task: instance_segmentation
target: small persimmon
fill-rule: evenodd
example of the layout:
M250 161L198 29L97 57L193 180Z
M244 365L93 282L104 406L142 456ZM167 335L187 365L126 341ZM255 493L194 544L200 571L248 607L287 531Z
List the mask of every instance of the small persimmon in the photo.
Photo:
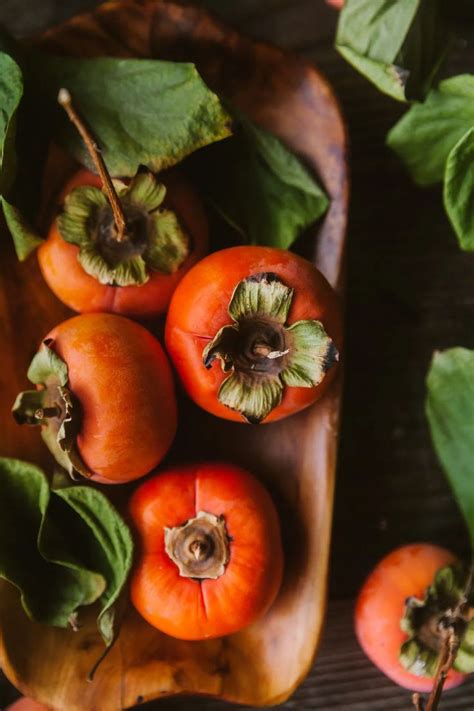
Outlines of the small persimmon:
M131 599L138 612L154 627L174 637L189 640L212 638L230 634L245 627L264 614L274 601L281 583L283 560L278 517L270 496L261 484L250 474L232 465L219 463L205 463L184 466L163 472L139 486L130 502L130 514L137 533L139 553L131 581Z
M334 378L342 337L337 296L322 274L308 261L288 251L269 247L243 246L218 251L206 257L189 272L175 291L168 314L166 328L166 346L186 391L198 405L215 415L228 419L253 423L274 421L292 414L310 405L323 395Z
M123 483L139 478L153 469L165 455L175 435L177 415L172 373L164 351L154 336L142 326L121 316L109 314L85 314L70 319L55 327L45 338L28 371L28 378L37 385L37 390L20 393L12 410L19 424L41 425L43 437L58 462L72 474L77 473L104 483Z
M176 286L189 269L206 254L208 246L208 232L207 219L198 196L191 186L178 171L171 171L159 177L159 183L152 177L145 178L162 187L165 194L162 215L176 214L183 229L183 249L177 250L169 267L147 270L139 275L142 284L117 285L113 274L102 276L86 272L79 259L81 247L67 240L67 224L61 229L61 214L53 221L47 238L38 250L39 265L44 278L50 288L61 301L74 310L82 313L100 311L112 312L135 317L151 317L165 312ZM96 196L102 195L101 182L98 176L82 168L70 180L62 192L66 206L77 190L93 186L97 192ZM128 244L122 244L118 247L117 256L119 251L130 254ZM117 259L112 270L117 274ZM143 241L138 250L146 247Z
M104 311L139 317L151 317L165 312L174 289L187 271L206 254L208 246L208 226L204 209L196 193L177 168L157 177L149 172L140 172L130 181L112 181L91 137L72 106L69 93L61 90L62 103L81 132L100 176L83 169L74 174L61 192L59 199L59 214L52 222L47 239L38 249L39 266L46 282L60 300L74 310L82 313Z
M432 688L442 641L443 630L449 622L449 616L462 596L467 574L453 553L442 547L422 543L406 545L394 550L378 563L365 582L357 599L355 611L355 630L360 645L371 661L387 676L402 687L421 692L429 692ZM474 633L474 627L466 622L460 649L445 683L445 688L455 687L463 681L466 672L474 670L474 649L466 634L469 629L469 638Z

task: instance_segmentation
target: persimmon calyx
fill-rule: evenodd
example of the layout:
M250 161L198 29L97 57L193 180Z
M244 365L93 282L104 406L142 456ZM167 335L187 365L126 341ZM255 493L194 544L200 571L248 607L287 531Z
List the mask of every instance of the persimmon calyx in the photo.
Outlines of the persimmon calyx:
M274 408L280 404L285 387L315 387L321 383L326 373L339 358L334 342L327 334L322 323L317 320L301 320L286 326L294 291L283 283L278 276L272 273L257 273L244 279L235 287L227 312L235 323L222 327L203 351L203 363L209 369L217 358L224 372L230 372L229 376L221 385L217 395L220 402L241 414L247 422L257 424L266 418Z
M42 427L42 437L60 465L75 479L78 473L88 478L92 475L83 462L77 449L76 442L80 419L79 409L68 386L69 380L67 364L54 352L52 339L47 339L33 358L27 373L29 380L40 387L35 390L21 392L17 397L12 409L12 413L17 423Z
M440 650L447 634L453 632L459 644L453 665L454 669L462 673L470 673L474 671L474 617L472 591L466 599L465 589L468 572L463 564L454 564L438 570L432 584L427 588L424 598L410 597L406 600L404 615L401 621L402 630L408 635L408 639L401 647L399 658L403 667L415 675L434 677L437 671Z
M216 579L223 575L227 564L230 558L230 538L227 532L224 518L204 511L199 511L195 517L190 519L181 525L164 529L165 550L169 557L178 566L180 576L198 579Z
M157 181L151 172L140 173L127 185L117 179L113 182L126 219L126 228L121 240L117 241L117 231L112 210L104 191L94 186L81 186L74 189L65 199L63 212L59 215L57 224L60 235L66 241L79 247L78 259L84 271L95 278L102 284L118 286L144 285L149 279L150 270L172 275L182 264L190 252L190 239L173 211L162 207L167 188Z

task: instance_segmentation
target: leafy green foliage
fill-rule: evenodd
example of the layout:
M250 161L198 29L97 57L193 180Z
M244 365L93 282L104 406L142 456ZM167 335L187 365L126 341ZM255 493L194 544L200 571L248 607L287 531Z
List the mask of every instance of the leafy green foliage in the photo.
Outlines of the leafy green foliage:
M9 202L4 196L0 196L0 203L3 208L4 217L13 239L15 250L19 260L23 261L42 243L42 239L32 227L22 211Z
M454 147L448 157L446 168L444 187L444 201L446 210L457 236L462 249L474 251L474 128L471 128Z
M459 506L464 516L471 540L471 544L474 548L474 351L461 348L454 348L434 355L427 379L427 396L426 411L431 430L431 435L436 451L450 483Z
M64 627L75 623L81 607L98 601L100 608L98 623L105 642L108 646L114 639L113 607L122 591L132 564L133 544L129 529L103 494L92 487L66 487L52 491L43 472L31 464L14 459L0 458L0 577L15 585L20 591L24 609L31 618L47 624Z
M414 105L389 132L387 142L405 164L414 180L422 186L442 181L444 175L446 162L450 152L462 137L474 124L474 75L464 74L442 81L437 88L432 90L424 103Z
M0 131L0 196L4 213L20 259L24 259L41 243L35 223L41 191L42 168L52 136L86 166L90 161L81 140L57 102L59 87L66 86L71 93L77 109L90 125L112 175L134 176L141 164L156 172L175 164L193 151L230 135L230 118L222 107L217 96L206 87L193 64L165 62L154 60L103 58L83 60L45 55L38 52L22 52L21 67L12 57L17 54L14 40L0 32ZM43 116L38 125L37 115Z
M288 249L301 231L308 227L324 214L328 205L328 199L317 183L315 178L303 164L278 138L240 117L234 136L230 140L206 150L192 167L193 175L202 182L204 194L228 223L242 235L247 242Z
M130 530L105 496L94 488L80 486L59 489L55 494L63 500L83 520L92 536L91 545L95 547L92 557L94 565L99 569L106 581L106 587L99 600L101 608L98 620L99 628L106 644L110 645L115 637L114 614L114 607L124 586L131 568L133 556L133 543Z
M0 54L0 194L4 193L10 186L15 172L15 155L14 146L16 123L15 119L17 110L23 94L23 80L20 68L13 58L6 54Z
M400 101L422 98L426 93L436 72L444 57L449 43L450 31L441 13L439 0L347 0L340 15L336 39L336 47L343 57L383 92Z
M193 64L139 59L118 59L114 58L80 59L41 56L33 59L32 68L39 66L37 79L54 102L61 86L69 90L76 108L92 128L109 171L114 176L134 176L141 164L156 172L174 165L195 150L230 135L230 120L215 94L207 88ZM82 163L89 165L90 160L79 136L59 108L58 134L60 142Z

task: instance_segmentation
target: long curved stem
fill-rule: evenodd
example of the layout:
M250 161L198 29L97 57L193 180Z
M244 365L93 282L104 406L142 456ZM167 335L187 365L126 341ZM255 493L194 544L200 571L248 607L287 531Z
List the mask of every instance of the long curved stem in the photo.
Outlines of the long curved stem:
M99 174L112 209L114 219L117 230L116 240L119 242L123 241L126 231L126 220L124 212L118 196L104 161L100 153L99 149L86 125L80 117L73 105L70 92L66 88L61 88L58 94L58 102L65 110L69 118L80 134Z

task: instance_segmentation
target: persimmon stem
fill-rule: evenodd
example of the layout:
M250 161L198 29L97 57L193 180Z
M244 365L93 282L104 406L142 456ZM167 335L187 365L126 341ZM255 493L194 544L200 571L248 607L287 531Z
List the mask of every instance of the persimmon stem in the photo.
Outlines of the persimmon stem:
M36 410L34 415L37 420L43 420L49 418L59 417L61 413L61 409L55 406L50 406L52 407L39 408Z
M117 231L116 236L116 241L121 242L124 240L127 226L124 212L111 178L99 149L90 132L83 121L80 117L73 105L70 92L66 88L61 88L58 94L58 102L64 109L81 136L92 159L102 181L104 190L108 198L112 211Z
M412 700L414 707L416 711L424 711L424 703L421 695L417 692L412 695Z
M450 621L448 625L440 630L443 635L443 639L439 654L437 669L432 689L425 705L419 694L414 694L412 698L414 704L417 711L436 711L440 702L445 682L449 672L453 665L462 640L455 626L457 620L465 620L469 605L469 596L472 590L474 579L474 563L472 563L470 569L463 592L455 607L450 613Z

